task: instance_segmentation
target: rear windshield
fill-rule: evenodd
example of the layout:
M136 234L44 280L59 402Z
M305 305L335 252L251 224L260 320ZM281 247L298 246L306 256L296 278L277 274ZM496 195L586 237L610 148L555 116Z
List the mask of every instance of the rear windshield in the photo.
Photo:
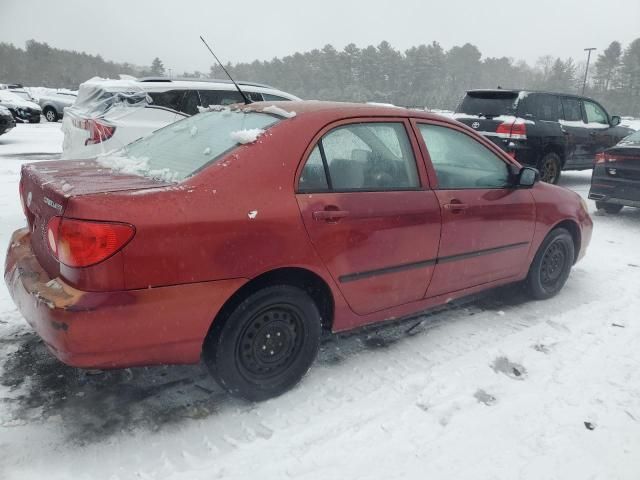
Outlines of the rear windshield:
M478 116L489 116L493 117L503 115L514 115L517 107L518 93L514 92L469 92L458 107L455 113L461 113Z
M115 153L98 159L102 165L123 173L143 175L170 181L180 181L190 176L221 157L240 143L249 143L279 121L278 117L269 114L226 109L224 110L198 114L167 126L127 146Z
M640 143L640 130L630 135L623 140L623 143Z

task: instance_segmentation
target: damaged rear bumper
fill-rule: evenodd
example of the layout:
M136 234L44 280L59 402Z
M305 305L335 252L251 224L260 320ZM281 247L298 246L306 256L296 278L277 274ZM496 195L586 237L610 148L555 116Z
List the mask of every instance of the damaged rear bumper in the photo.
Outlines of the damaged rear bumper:
M31 248L29 229L21 229L13 233L6 259L4 277L10 293L19 310L57 358L68 365L86 368L121 368L140 365L197 363L200 358L202 344L216 314L229 297L246 282L243 278L137 290L106 292L85 292L74 288L59 278L50 278L41 266Z

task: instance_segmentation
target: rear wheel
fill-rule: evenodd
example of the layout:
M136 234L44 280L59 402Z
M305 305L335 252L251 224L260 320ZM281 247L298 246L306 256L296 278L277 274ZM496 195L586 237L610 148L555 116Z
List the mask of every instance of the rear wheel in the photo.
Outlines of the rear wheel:
M321 316L315 303L304 290L288 285L278 285L264 288L250 295L226 316L217 320L204 345L203 358L211 373L221 386L233 395L252 401L260 401L280 395L298 383L309 369L317 354L321 335Z
M562 288L568 279L575 257L575 248L571 234L565 228L557 228L550 232L539 249L532 263L526 282L530 294L536 299L547 299L556 295Z
M596 208L599 210L604 210L606 213L611 214L617 214L622 210L623 206L621 205L614 204L603 202L596 202Z
M540 177L541 181L552 184L557 184L560 178L562 169L562 163L560 157L555 153L551 152L543 156L539 164Z
M51 122L55 122L59 119L58 118L57 112L53 108L49 107L45 109L43 113L47 121Z

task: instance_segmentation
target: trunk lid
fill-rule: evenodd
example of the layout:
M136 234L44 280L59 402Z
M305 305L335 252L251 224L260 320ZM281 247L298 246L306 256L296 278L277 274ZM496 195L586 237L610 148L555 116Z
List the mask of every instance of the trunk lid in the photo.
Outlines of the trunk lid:
M170 185L169 183L141 176L115 173L100 165L94 160L86 161L56 161L27 164L22 167L20 186L23 204L32 236L31 241L33 250L41 265L51 277L59 276L59 265L49 250L47 234L47 224L53 216L63 216L69 201L75 197L103 193L154 188Z

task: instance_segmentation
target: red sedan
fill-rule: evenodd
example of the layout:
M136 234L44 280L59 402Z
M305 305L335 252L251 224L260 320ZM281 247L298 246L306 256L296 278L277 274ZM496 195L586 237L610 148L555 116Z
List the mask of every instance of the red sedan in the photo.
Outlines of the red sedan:
M524 282L534 299L546 299L561 291L573 264L585 254L593 226L581 197L571 191L537 182L537 171L523 167L490 142L460 123L422 112L383 106L311 102L283 102L209 111L170 125L110 156L88 161L42 162L23 166L20 191L28 226L13 233L6 260L5 278L16 305L56 357L73 367L118 368L143 365L197 363L202 356L216 380L231 393L256 401L280 394L299 382L316 357L322 330L343 331L380 321L413 315L451 300L508 283Z

